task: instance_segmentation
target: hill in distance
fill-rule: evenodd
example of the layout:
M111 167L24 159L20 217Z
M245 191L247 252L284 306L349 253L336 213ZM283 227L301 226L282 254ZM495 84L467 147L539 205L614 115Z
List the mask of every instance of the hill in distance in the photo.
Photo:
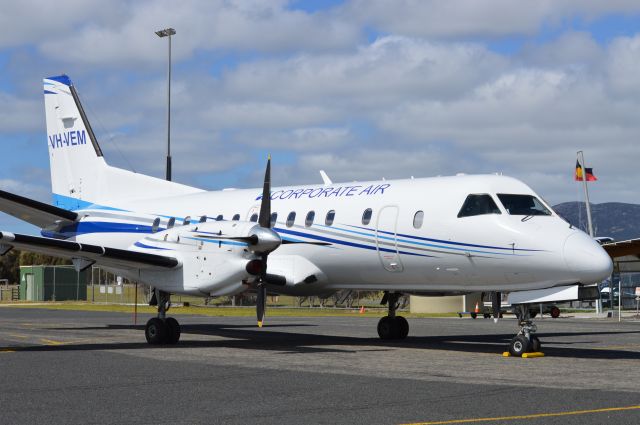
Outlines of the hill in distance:
M592 216L595 236L604 237L612 237L617 241L640 238L640 205L615 202L608 202L610 203L591 204ZM564 202L553 207L557 214L558 214L574 226L583 230L587 231L587 222L586 207L583 202Z

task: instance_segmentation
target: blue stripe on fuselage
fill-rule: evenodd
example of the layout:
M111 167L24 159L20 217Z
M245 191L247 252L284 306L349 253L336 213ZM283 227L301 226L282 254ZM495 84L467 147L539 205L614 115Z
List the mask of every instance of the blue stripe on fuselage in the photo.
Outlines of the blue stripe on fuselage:
M397 236L400 237L406 237L418 240L423 240L433 242L449 244L453 245L474 247L481 248L501 250L518 251L540 252L544 252L544 250L519 248L490 246L484 245L463 243L422 237L405 234L398 233ZM367 230L371 232L375 232L375 229L372 229L364 227L351 225L346 225L350 227ZM394 233L386 231L378 230L379 233L394 235Z
M151 246L152 245L147 245L138 241L134 244L135 246L147 249L162 250L171 250L167 248L166 248Z
M279 228L275 228L273 229L279 233L292 234L290 235L300 236L320 241L333 243L335 244L356 247L374 251L379 250L385 252L397 253L408 255L418 256L425 257L434 257L436 256L413 253L404 251L396 251L396 250L378 247L351 242L344 241L342 240L315 235L305 233L291 230Z
M91 233L152 233L152 226L132 223L119 223L95 221L83 221L61 228L58 234L68 237ZM166 229L159 228L158 231L162 231Z
M216 240L203 238L191 237L184 237L187 239L205 242L206 243L214 243L224 245L242 246L245 247L249 245L246 243L234 241L224 240L219 240L221 239Z

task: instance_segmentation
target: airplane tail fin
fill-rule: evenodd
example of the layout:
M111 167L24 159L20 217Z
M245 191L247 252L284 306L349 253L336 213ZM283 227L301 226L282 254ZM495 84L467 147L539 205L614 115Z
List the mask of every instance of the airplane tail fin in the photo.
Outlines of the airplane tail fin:
M102 151L85 113L75 88L67 75L44 78L44 92L48 148L50 161L52 189L55 205L61 208L72 210L84 208L90 205L97 205L126 208L126 200L178 195L197 192L201 190L187 186L109 166L104 159Z

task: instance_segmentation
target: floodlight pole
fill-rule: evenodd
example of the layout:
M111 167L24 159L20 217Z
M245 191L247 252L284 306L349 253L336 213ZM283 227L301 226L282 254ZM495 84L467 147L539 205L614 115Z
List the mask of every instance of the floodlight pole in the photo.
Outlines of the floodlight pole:
M171 100L171 36L177 34L174 28L167 28L162 30L156 31L156 35L162 38L164 37L168 37L168 91L167 98L168 102L167 107L167 147L166 170L166 180L171 182L172 178L171 155L170 132L171 127L170 124Z

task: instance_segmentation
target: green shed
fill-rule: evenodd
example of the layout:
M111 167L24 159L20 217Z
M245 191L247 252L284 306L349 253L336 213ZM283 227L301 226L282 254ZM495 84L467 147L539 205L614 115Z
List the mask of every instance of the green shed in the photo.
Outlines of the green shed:
M70 265L57 266L35 265L33 266L20 266L20 299L31 301L55 301L78 300L86 300L87 285L90 281L91 275L90 269L84 271L79 273Z

